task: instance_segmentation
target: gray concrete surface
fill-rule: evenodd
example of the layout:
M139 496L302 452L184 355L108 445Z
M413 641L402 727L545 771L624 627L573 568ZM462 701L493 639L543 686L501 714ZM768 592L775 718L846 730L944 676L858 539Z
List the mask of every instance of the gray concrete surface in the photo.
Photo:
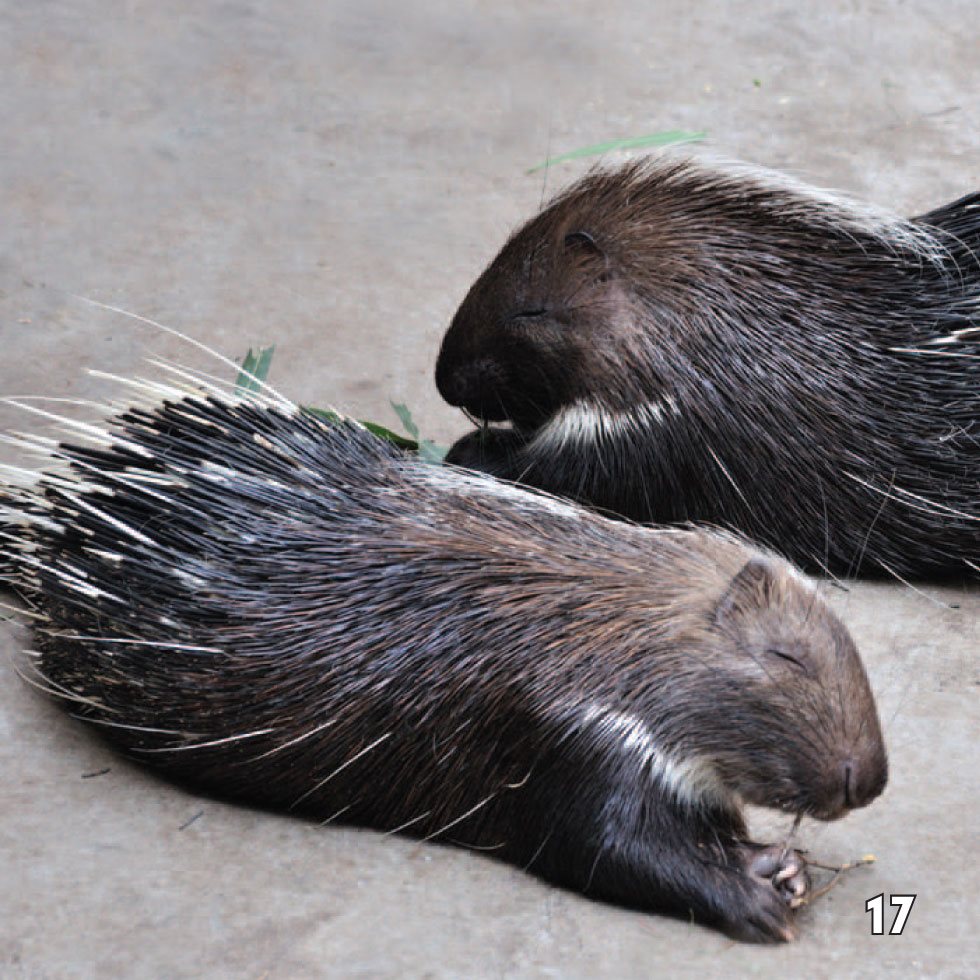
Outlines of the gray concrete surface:
M439 337L463 292L512 226L539 204L543 179L524 172L549 154L611 138L673 128L707 129L718 149L912 212L980 187L980 30L975 2L605 2L213 2L0 2L0 393L102 398L109 388L82 369L145 374L148 352L206 367L201 354L140 324L85 307L69 294L82 294L160 319L237 358L250 345L277 343L272 379L296 400L335 403L359 415L394 424L388 398L409 402L428 433L445 440L463 429L462 419L441 404L430 379ZM873 851L879 862L852 874L804 915L800 942L778 950L740 946L701 928L591 903L473 854L239 809L190 796L113 757L102 744L17 680L8 656L29 641L21 628L0 623L0 977L50 977L741 976L977 976L977 656L980 608L978 591L863 584L835 599L865 654L879 696L893 760L892 784L880 802L836 825L804 825L803 840L820 859L837 862ZM871 937L863 902L877 892L919 894L903 937ZM4 406L0 427L39 428ZM565 164L548 174L551 189L581 169ZM780 834L786 823L761 815L761 832Z

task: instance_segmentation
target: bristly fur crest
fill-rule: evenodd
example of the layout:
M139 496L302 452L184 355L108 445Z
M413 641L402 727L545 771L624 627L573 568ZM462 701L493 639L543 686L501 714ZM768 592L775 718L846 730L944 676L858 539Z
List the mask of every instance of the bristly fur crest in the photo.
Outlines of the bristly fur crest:
M813 570L824 568L843 574L966 575L980 560L980 193L907 221L768 171L668 157L590 173L517 231L469 291L443 341L435 379L446 400L489 422L509 420L514 427L482 429L463 437L450 452L450 461L541 488L634 520L667 523L693 520L737 529Z

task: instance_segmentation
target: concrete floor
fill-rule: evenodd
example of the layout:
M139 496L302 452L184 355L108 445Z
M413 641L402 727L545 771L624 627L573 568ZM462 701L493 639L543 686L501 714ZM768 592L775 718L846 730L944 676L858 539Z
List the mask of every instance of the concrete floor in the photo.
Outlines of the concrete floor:
M708 130L718 151L795 172L910 213L980 187L980 37L975 2L826 2L810 17L795 2L445 2L113 3L84 0L23 4L0 0L0 393L103 398L109 388L82 369L144 374L149 352L211 368L199 352L139 324L85 307L70 295L85 295L160 319L237 358L251 345L277 343L271 379L293 398L395 424L388 399L408 402L427 434L448 442L464 421L441 403L430 379L439 338L463 292L515 223L539 205L543 176L524 172L550 154L603 140L667 129ZM863 584L836 599L864 654L879 696L892 756L892 781L884 798L838 825L804 825L803 840L823 861L840 861L874 851L878 863L854 872L804 916L800 942L785 948L747 948L690 925L594 904L473 854L229 807L176 790L112 756L99 742L17 680L7 657L28 640L22 629L0 623L0 977L665 976L977 976L977 662L980 592ZM879 892L918 894L903 937L872 937L863 902ZM0 428L39 428L0 405ZM582 169L562 164L547 177L550 191ZM786 827L763 816L774 836Z

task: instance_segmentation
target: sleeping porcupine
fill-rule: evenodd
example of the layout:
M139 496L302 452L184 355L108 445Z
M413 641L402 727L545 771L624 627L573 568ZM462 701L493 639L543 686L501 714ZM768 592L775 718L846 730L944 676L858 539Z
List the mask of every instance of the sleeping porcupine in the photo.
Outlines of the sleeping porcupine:
M967 575L980 564L980 193L908 221L890 218L774 173L667 158L588 174L517 231L470 289L443 340L435 375L445 400L488 422L510 420L514 427L481 429L462 437L448 460L550 491L635 520L669 523L691 520L735 528L806 566L848 574Z
M41 683L124 752L184 783L225 798L485 849L556 884L631 906L688 915L750 941L793 938L795 909L809 894L805 860L795 849L752 843L739 811L742 800L828 820L871 802L886 785L887 765L875 704L858 654L844 626L790 565L721 533L634 527L486 477L419 462L350 422L329 424L284 403L178 392L157 406L133 408L111 419L104 434L83 427L96 444L47 450L70 466L13 495L5 516L16 585L43 619L35 630L34 670Z

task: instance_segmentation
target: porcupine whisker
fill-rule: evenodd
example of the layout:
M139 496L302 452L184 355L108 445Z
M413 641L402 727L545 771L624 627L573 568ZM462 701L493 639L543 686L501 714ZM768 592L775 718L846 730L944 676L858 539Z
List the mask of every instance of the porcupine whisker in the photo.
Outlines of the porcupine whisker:
M253 761L259 761L269 757L286 749L294 746L336 724L336 719L332 719L315 727L259 755L254 757Z
M483 807L498 795L495 791L489 795L461 815L439 829L422 838L423 842L431 841L463 821Z
M477 852L490 852L499 850L507 846L507 842L505 841L492 845L480 845L474 844L455 838L447 838L448 842L456 846Z
M175 753L215 747L275 733L275 728L266 728L245 733L178 746L167 746L151 748L135 747L133 751L149 754L158 753Z
M532 409L538 414L542 414L543 410L541 405L537 398L531 397L528 392L524 392L524 397ZM549 380L545 371L540 365L537 365L537 375L541 378L545 392L549 391ZM497 393L498 406L505 411L502 398Z
M598 867L601 859L604 855L605 851L604 845L600 843L596 848L596 853L589 872L583 891L586 895L591 890Z
M390 737L393 733L389 732L383 735L358 752L334 770L326 777L316 783L293 802L289 809L294 809L297 805L320 789L337 775Z
M529 860L523 865L523 869L525 872L529 870L540 855L551 838L553 834L553 830L550 830L545 836L534 852Z
M118 314L161 330L195 347L244 376L275 397L281 405L291 413L297 410L297 406L261 378L243 369L240 365L197 340L171 327L131 311L76 294L75 298L94 307Z
M402 832L429 816L432 811L428 810L409 820L408 820L392 829L384 832L384 836L391 836Z
M791 844L799 829L804 815L800 812L795 815L791 826L786 835L783 852L783 859L792 849Z
M980 522L980 517L962 512L943 504L925 498L898 487L894 487L886 491L869 482L864 480L849 472L845 471L845 475L856 482L879 494L886 496L910 498L925 506L916 508L928 512L945 512L951 515L974 521ZM915 507L909 500L903 500L906 506Z
M831 582L835 586L846 593L850 590L844 583L830 568L830 521L823 482L818 476L818 485L820 489L821 504L824 522L824 557L822 562L814 556L814 560L823 573Z
M322 821L320 822L320 826L325 826L330 824L340 817L341 815L350 810L353 804L347 804Z
M956 607L937 598L930 595L907 580L900 575L886 563L878 559L877 562L886 572L904 586L924 599L932 604L945 609L955 609Z
M861 566L872 534L889 500L895 483L897 473L893 470L887 491L883 497L865 533L859 550L848 569L845 577L850 577Z
M808 623L811 615L813 612L820 597L820 589L819 585L814 587L811 582L811 600L808 606L807 611L804 617L804 623Z
M204 733L192 732L180 730L130 724L110 721L95 717L71 715L89 724L93 724L105 727L150 734L158 734L169 735L184 738L192 738L203 737Z
M505 789L515 790L523 788L529 781L533 773L533 766L524 778L518 782L505 784Z
M886 730L891 730L900 712L905 706L908 697L916 680L916 674L910 670L904 687L900 693L899 699L890 717L888 717L884 726Z
M37 668L33 668L35 674L42 679L45 683L38 682L21 668L14 656L10 655L7 660L17 676L25 683L31 687L58 701L69 702L86 705L101 711L112 711L104 705L98 701L70 691L53 681ZM21 655L36 659L42 656L39 652L29 649L21 650Z
M706 445L705 447L725 477L748 510L751 515L752 508L748 501L727 469L712 447Z
M465 417L469 420L471 424L478 428L487 428L488 424L483 420L478 418L470 411L464 408L462 411Z
M136 638L108 637L93 635L70 634L48 630L42 630L45 634L55 638L98 643L132 645L168 649L175 649L190 652L199 652L211 654L221 654L226 652L220 648L164 641L155 641Z

